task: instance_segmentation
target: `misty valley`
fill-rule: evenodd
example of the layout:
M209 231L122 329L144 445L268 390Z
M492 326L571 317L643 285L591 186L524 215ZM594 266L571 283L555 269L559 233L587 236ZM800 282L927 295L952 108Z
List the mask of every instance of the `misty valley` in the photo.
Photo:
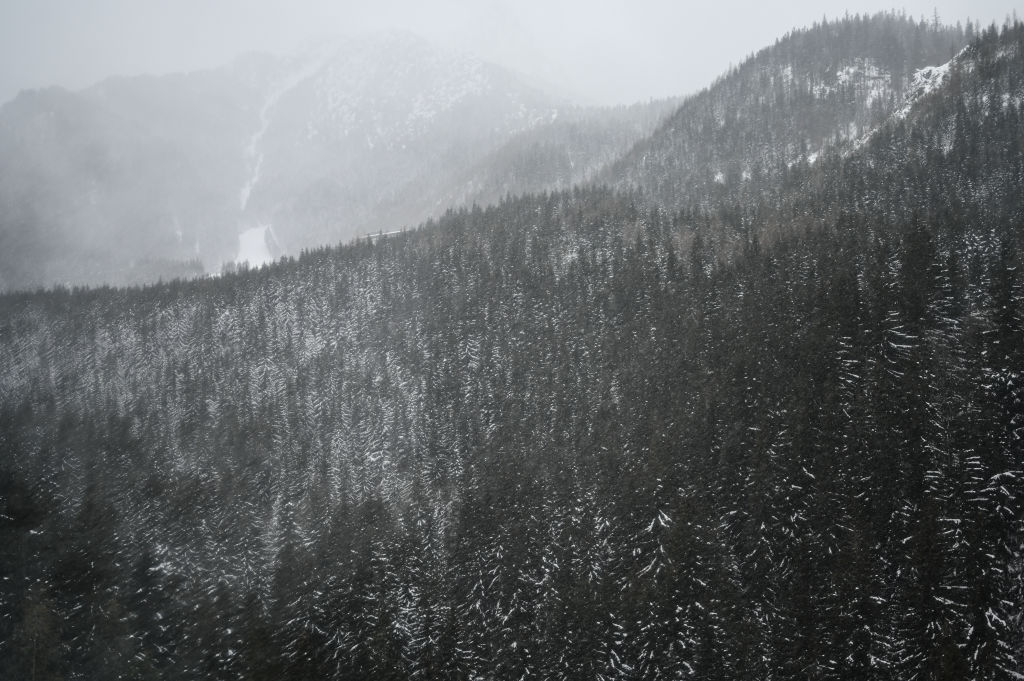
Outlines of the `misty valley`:
M54 88L23 92L0 109L0 679L735 680L744 679L1021 680L1024 672L1024 23L956 26L885 12L825 21L785 34L694 94L618 107L580 106L505 68L398 31L321 42L289 56L247 55L219 69L163 76L116 77L77 92Z

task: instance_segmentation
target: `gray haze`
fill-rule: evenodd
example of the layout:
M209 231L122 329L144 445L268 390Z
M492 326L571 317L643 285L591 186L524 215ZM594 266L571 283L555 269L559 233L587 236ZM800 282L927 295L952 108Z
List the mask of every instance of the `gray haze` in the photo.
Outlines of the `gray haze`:
M444 44L476 53L585 102L606 104L631 102L690 93L706 85L728 68L791 30L850 12L872 13L893 8L889 3L871 1L849 6L840 3L802 0L774 4L736 0L696 3L673 0L380 0L358 2L323 0L88 0L0 0L0 103L10 100L19 90L57 85L77 90L112 75L159 74L221 66L243 51L290 51L312 37L386 28L407 29ZM1008 0L915 0L896 7L914 17L938 17L945 22L1000 23L1016 9Z

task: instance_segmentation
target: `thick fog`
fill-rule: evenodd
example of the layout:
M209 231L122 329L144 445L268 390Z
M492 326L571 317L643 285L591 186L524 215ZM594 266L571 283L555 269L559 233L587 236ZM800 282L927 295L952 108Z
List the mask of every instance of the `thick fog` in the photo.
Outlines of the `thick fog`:
M895 8L885 0L856 3L798 1L773 3L734 0L699 3L662 0L434 0L427 3L405 0L362 2L323 0L240 0L159 2L131 0L37 0L2 3L0 16L0 103L9 100L21 89L57 85L77 89L109 76L172 72L218 66L245 50L290 50L312 36L390 27L403 28L501 63L584 101L595 103L624 103L688 93L700 88L753 51L768 44L792 28L852 12L871 13ZM1001 22L1015 7L1010 0L914 0L896 5L912 16L932 18L936 12L942 21Z

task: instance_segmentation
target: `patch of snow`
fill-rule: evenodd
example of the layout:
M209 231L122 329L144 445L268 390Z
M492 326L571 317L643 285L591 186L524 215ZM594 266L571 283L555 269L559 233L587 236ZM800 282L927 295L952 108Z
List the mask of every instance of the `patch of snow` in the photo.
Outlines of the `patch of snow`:
M270 252L268 244L268 236L272 238L272 231L267 224L243 230L239 235L239 247L238 254L235 259L238 263L246 262L253 267L257 267L271 263L274 259Z
M948 78L953 60L942 65L925 67L915 72L905 104L895 115L897 119L904 119L918 101L940 88Z
M794 71L792 65L786 65L781 72L781 78L783 83L787 85L791 84L794 80Z
M1018 49L1017 43L1010 43L999 48L996 54L997 60L1004 60L1016 58Z
M877 65L873 59L858 58L851 63L841 67L835 73L834 84L827 82L816 85L813 90L816 97L829 97L841 89L852 89L857 96L864 98L864 105L867 109L871 108L875 101L882 99L892 90L891 74Z
M243 212L247 206L253 189L260 178L263 161L263 154L259 152L258 157L254 152L250 154L257 157L248 179L240 191L240 208ZM266 130L265 125L258 134L261 139ZM255 137L253 142L250 146L251 149L255 144Z
M948 78L953 65L959 61L969 48L964 48L948 62L937 66L928 66L916 71L913 76L902 106L891 117L896 120L904 120L921 99L934 92L944 85ZM870 129L853 142L851 150L858 150L867 143L875 133L877 129ZM969 69L971 65L965 62L961 67Z

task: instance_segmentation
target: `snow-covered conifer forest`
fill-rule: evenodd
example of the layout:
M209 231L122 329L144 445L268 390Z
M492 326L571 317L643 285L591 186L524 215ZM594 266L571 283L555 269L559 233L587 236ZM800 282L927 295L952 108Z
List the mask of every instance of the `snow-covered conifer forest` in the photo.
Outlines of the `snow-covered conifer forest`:
M338 58L308 57L300 64L239 63L227 72L168 80L157 137L133 123L146 81L114 81L83 94L42 91L0 108L0 259L8 292L0 297L0 679L553 679L802 679L913 680L1024 679L1024 24L958 29L884 13L850 17L791 32L689 98L615 110L567 108L477 63L417 60L422 71L458 72L461 86L377 121L330 88L354 74ZM168 238L177 274L208 269L202 258L235 256L237 231L217 233L217 217L240 212L263 232L268 264L138 286L29 286L57 281L118 284L150 227ZM175 89L229 87L236 88L193 114L234 157L204 143L172 145ZM84 272L65 266L69 217L118 243ZM203 153L232 167L223 186L204 183ZM380 236L314 246L366 230L377 213ZM144 207L129 205L127 179L149 191ZM168 152L179 170L154 167L142 157ZM138 242L119 236L128 215Z

